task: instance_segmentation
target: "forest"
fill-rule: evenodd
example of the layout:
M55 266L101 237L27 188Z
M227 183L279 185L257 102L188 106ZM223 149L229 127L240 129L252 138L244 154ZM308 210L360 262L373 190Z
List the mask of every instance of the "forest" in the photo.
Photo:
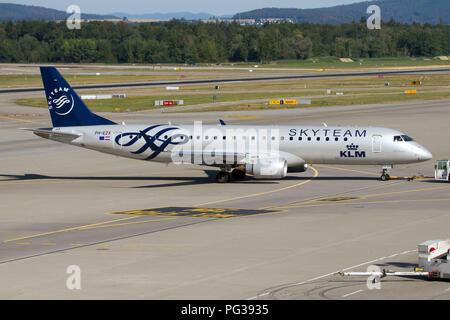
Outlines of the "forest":
M306 22L311 23L317 23L340 24L360 20L361 16L365 16L367 8L371 5L376 5L380 7L381 15L382 19L387 21L392 18L399 22L406 23L413 23L415 22L437 24L441 22L448 24L450 23L450 1L446 0L376 0L369 1L355 2L350 4L321 8L304 9L288 8L264 8L235 14L234 18L248 19L275 18L289 18L298 23Z
M289 23L267 24L260 26L242 26L235 23L213 23L209 24L176 20L160 23L146 23L134 24L123 22L94 21L81 24L81 29L69 30L64 22L26 21L0 23L0 62L30 63L35 62L61 62L76 63L80 62L125 63L210 63L255 61L261 63L286 59L305 59L313 57L328 56L356 58L421 56L430 57L450 54L450 26L442 23L436 25L415 23L409 24L398 23L393 20L383 22L380 30L369 30L363 18L362 21L337 25L304 23L298 24Z

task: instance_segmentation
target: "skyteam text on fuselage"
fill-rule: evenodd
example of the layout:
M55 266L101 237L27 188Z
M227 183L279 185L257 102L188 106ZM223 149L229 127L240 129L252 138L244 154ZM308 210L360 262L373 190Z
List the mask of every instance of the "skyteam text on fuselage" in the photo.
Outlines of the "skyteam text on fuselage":
M277 179L284 178L288 172L304 172L309 164L378 165L383 165L382 181L389 179L386 168L396 164L414 163L429 160L432 156L428 150L403 133L393 129L377 127L279 125L268 126L226 125L222 120L216 125L204 125L200 122L178 125L167 123L141 124L118 124L92 113L56 69L52 67L40 67L53 128L29 129L41 137L72 145L129 158L167 163L190 163L220 168L216 178L217 182L226 182L244 179L247 173L258 179Z

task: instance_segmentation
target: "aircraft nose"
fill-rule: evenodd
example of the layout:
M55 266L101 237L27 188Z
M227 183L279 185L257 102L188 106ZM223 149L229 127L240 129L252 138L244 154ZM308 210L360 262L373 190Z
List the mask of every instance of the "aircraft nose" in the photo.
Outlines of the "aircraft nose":
M422 146L419 150L418 155L419 159L423 161L426 161L432 159L432 155L430 151L423 147Z

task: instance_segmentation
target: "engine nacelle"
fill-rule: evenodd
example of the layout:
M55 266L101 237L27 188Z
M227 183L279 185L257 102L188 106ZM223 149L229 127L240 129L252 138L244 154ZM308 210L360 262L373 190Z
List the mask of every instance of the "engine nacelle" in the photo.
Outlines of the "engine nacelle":
M246 173L253 175L255 179L280 179L286 177L287 173L287 162L285 159L275 158L263 158L257 159L251 162L246 164L245 169Z
M288 172L305 172L307 170L308 166L308 164L303 164L303 165L292 167L288 167Z

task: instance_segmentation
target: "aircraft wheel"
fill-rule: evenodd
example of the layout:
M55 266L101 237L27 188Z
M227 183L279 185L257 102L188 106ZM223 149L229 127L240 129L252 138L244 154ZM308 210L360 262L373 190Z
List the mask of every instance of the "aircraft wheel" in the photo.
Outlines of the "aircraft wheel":
M244 171L238 169L234 169L231 173L231 176L233 180L243 180L245 178L246 174Z
M224 172L220 171L222 172L217 173L216 177L216 181L219 183L227 183L231 181L231 176L229 172Z
M390 176L387 174L382 174L381 177L381 181L386 181L390 180Z

